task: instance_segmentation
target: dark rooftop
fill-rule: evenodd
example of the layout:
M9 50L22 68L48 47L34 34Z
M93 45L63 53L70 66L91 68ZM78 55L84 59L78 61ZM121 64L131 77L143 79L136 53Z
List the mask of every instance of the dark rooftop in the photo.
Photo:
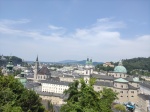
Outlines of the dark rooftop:
M48 66L43 66L38 72L38 74L43 75L51 75L50 70L46 67Z
M150 100L150 95L140 94L137 95L145 100Z
M96 81L95 85L103 86L112 87L113 87L113 82L109 82L101 81Z
M42 83L46 83L59 85L64 85L68 86L70 82L60 81L51 79L49 80L43 80L39 81Z
M113 80L116 79L112 76L102 75L98 75L92 74L91 76L94 78L105 80Z

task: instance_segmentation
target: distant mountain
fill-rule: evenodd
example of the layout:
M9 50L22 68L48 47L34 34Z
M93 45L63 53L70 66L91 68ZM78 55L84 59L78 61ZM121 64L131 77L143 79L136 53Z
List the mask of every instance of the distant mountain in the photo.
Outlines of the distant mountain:
M63 60L65 61L60 61L56 63L67 64L78 64L85 65L86 61L86 60L79 61L73 60ZM104 62L93 62L93 65L102 64Z
M63 65L68 64L78 64L85 65L86 61L86 60L79 61L73 60L62 60L64 61L52 62L39 62L41 63L45 63L45 64L49 63L56 64L65 64ZM93 64L94 66L98 64L102 64L104 62L93 62ZM31 64L35 63L32 61L31 61L25 61Z
M78 61L75 60L65 60L57 62L58 63L73 63Z
M6 66L9 60L10 56L0 56L0 66ZM14 65L21 64L23 63L21 58L15 56L11 56L12 60L12 61Z

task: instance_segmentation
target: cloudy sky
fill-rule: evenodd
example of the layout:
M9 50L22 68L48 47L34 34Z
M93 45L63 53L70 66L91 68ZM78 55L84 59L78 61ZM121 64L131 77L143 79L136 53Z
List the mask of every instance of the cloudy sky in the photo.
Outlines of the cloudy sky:
M106 61L118 61L121 59L125 59L137 57L150 57L150 0L84 0L0 0L0 55L14 55L20 57L25 60L34 61L38 53L39 61L51 61L53 62L70 59L75 60L83 60L87 58L87 57L91 58L95 61L105 62Z

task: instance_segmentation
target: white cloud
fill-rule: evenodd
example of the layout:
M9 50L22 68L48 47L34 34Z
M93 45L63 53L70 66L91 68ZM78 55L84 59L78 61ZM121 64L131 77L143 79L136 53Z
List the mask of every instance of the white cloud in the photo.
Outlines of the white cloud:
M59 27L52 25L50 25L47 27L51 30L64 30L64 28L63 27Z
M0 25L8 25L6 26L17 24L23 24L31 22L29 21L31 20L27 19L13 20L3 19L4 20L0 20Z
M145 57L150 56L150 43L149 45L150 39L150 35L145 35L137 37L133 39L122 39L119 31L116 30L122 28L126 27L125 23L121 21L113 21L112 19L106 18L108 19L101 19L94 24L87 28L84 28L76 29L75 32L69 33L62 33L60 36L60 32L55 31L53 32L49 35L43 35L41 32L25 31L20 30L12 28L0 26L0 34L1 34L6 37L5 38L1 38L0 46L1 44L0 51L4 54L8 54L11 52L15 55L20 56L26 60L33 60L36 56L38 53L42 61L57 61L65 59L75 59L80 60L84 59L88 56L93 58L93 60L98 61L117 61L121 59L145 56ZM58 27L50 25L49 29L53 30L64 29L63 27ZM16 42L9 41L10 38L14 38L19 36L18 40L16 40L18 44L14 43ZM25 40L22 38L29 38L33 40L31 41ZM5 47L6 43L13 47Z

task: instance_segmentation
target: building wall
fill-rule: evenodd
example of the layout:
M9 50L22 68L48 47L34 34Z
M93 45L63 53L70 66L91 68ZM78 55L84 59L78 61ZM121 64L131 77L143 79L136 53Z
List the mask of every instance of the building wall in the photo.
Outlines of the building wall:
M50 78L50 75L42 75L38 74L36 77L37 80L45 80Z
M140 85L140 92L144 94L149 94L150 96L150 89Z
M129 100L129 101L134 102L136 104L137 104L138 96L138 90L131 90L131 88L128 92L129 96L128 94Z
M39 96L43 99L41 100L48 100L52 102L52 104L59 105L65 104L65 103L62 98L53 96L45 96L41 95Z
M139 88L139 83L131 82L128 83L134 87Z
M71 77L59 77L60 79L60 81L70 82L74 82L75 78Z
M65 85L53 84L48 83L50 84L47 83L42 83L42 91L45 92L51 92L63 94L64 90L68 89L69 87Z
M127 89L125 89L113 88L114 91L118 93L118 96L117 94L118 100L117 98L116 102L121 103L130 101L129 100L129 94Z
M109 72L108 74L109 76L113 76L117 78L126 78L128 75L124 73L119 73Z
M142 112L146 111L144 112L150 112L150 110L148 111L150 104L150 98L149 100L147 99L141 98L143 97L138 97L137 103L138 107L139 107L144 111Z

